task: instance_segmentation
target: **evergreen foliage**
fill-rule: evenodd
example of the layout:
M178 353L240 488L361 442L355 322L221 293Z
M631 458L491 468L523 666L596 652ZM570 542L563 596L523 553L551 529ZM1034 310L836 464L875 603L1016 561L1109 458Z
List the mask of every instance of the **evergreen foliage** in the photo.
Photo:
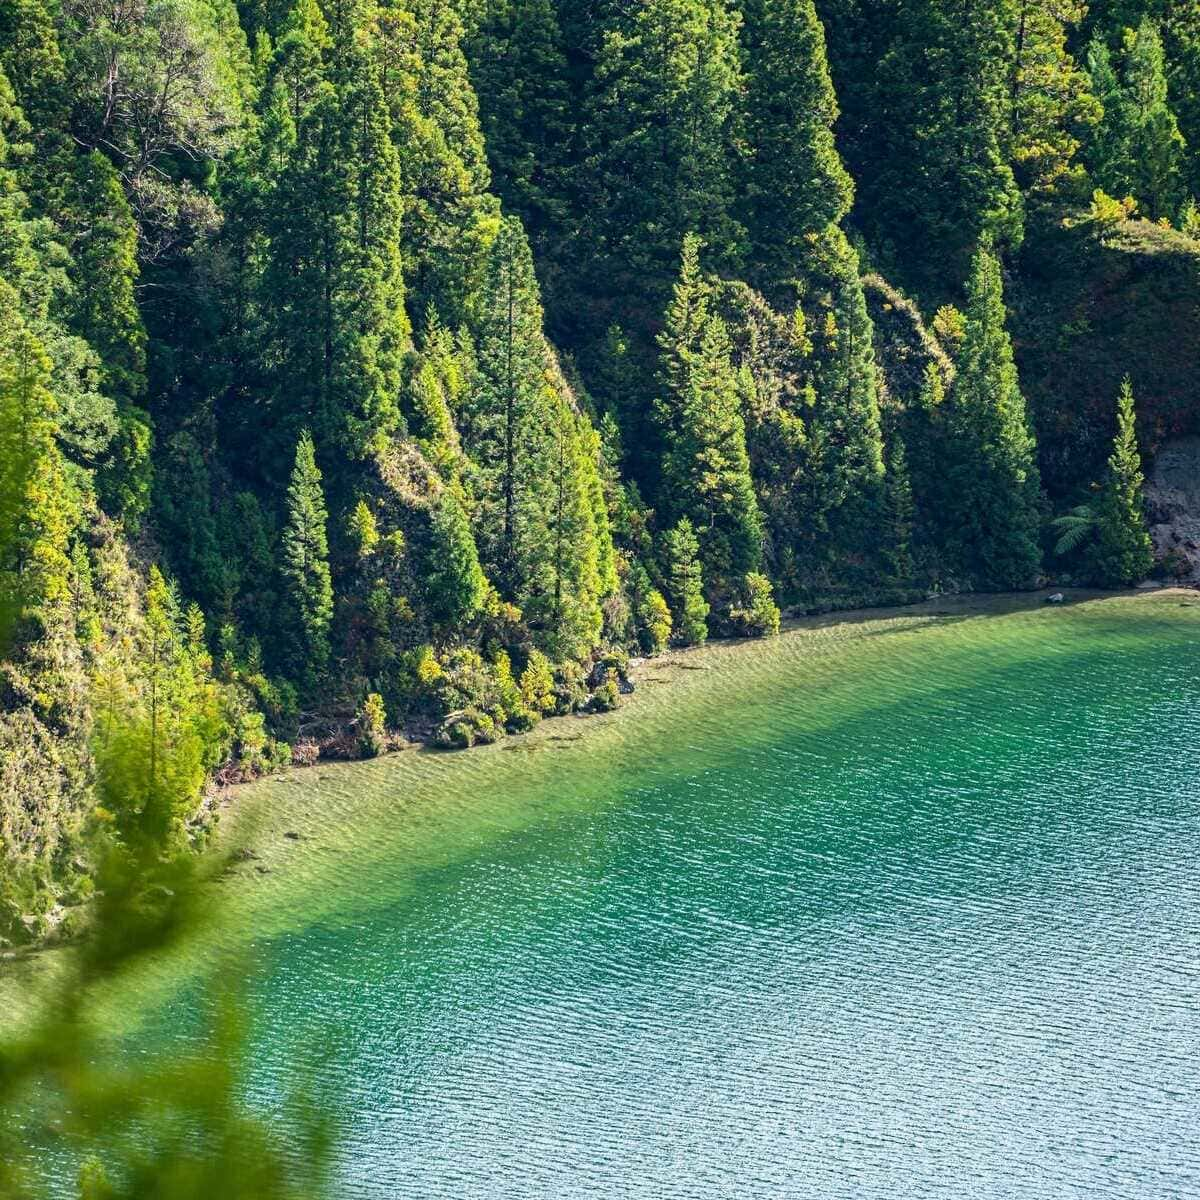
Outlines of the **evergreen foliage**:
M481 503L476 525L486 568L505 597L519 604L544 549L541 516L551 449L552 392L548 378L548 356L542 333L542 310L528 244L516 219L506 219L490 252L477 347L478 371L468 424L468 448L480 469Z
M1068 192L1077 175L1074 158L1101 115L1101 108L1090 89L1090 80L1070 51L1069 43L1087 8L1074 0L1014 0L1007 122L1007 152L1018 178L1040 202L1048 191Z
M1026 588L1040 577L1042 470L1062 508L1086 496L1107 451L1107 401L1089 401L1070 372L1030 369L1031 360L1086 362L1092 321L1123 336L1092 355L1108 390L1127 369L1138 376L1147 454L1193 418L1158 406L1167 366L1135 360L1155 303L1141 268L1168 255L1182 264L1163 291L1190 305L1200 174L1200 3L1127 0L1086 10L1074 0L602 0L161 0L123 5L0 0L0 939L16 944L69 932L107 845L166 855L204 840L209 781L247 778L287 760L377 752L404 730L454 747L526 730L542 716L607 706L628 653L776 629L780 604L822 610L943 588ZM1098 582L1128 583L1148 569L1131 398L1123 392L1112 459L1089 504L1057 524L1076 543L1065 565ZM1052 322L1037 299L1051 277L1071 300ZM1019 356L1043 442L1039 457L1016 368ZM1094 265L1119 241L1137 272ZM1090 448L1086 471L1063 446L1079 433ZM1003 279L1010 280L1017 354L1007 331Z
M1061 556L1079 555L1087 582L1099 587L1128 587L1146 577L1154 564L1152 544L1145 525L1142 466L1136 431L1134 399L1131 381L1127 377L1122 384L1117 401L1117 426L1104 480L1093 502L1079 507L1054 522L1058 537L1056 552Z
M401 248L414 313L423 314L432 304L445 320L456 323L466 316L482 281L487 248L497 231L499 217L497 201L488 193L489 173L476 96L470 82L463 46L464 32L457 6L448 0L407 0L378 8L375 52L380 61L381 85L390 107L393 137L399 156L404 203Z
M1185 142L1168 101L1168 89L1162 41L1155 24L1145 18L1135 30L1126 30L1117 62L1105 41L1097 34L1089 47L1088 63L1093 89L1104 111L1090 154L1090 166L1099 185L1109 194L1135 197L1153 217L1176 217L1185 196Z
M732 579L757 569L761 560L762 527L750 471L740 399L726 326L710 307L711 287L702 276L699 263L700 240L691 233L684 239L680 275L658 339L661 357L658 412L664 448L659 509L669 519L686 519L699 538L700 555L710 596L727 591Z
M287 518L282 532L280 566L285 596L283 618L295 669L299 668L302 678L312 683L325 667L329 652L329 629L333 611L333 593L330 574L327 534L327 514L320 470L317 466L312 438L305 430L297 443L294 465L287 493Z
M958 373L945 410L950 445L946 473L946 495L955 505L947 539L951 554L965 576L987 590L1034 586L1040 569L1040 481L1031 434L1008 334L999 259L985 248L976 255L969 287L964 341L957 360Z
M578 170L580 214L585 220L578 249L587 265L583 288L600 296L625 298L643 289L655 309L662 304L683 237L691 231L703 238L716 262L736 264L742 252L743 230L732 213L731 159L737 96L742 85L737 13L719 0L649 0L643 4L609 9L610 18L598 32L597 58L584 103L583 157Z
M329 36L331 65L326 73L339 77L293 86L294 126L265 217L268 242L262 306L270 312L273 369L272 410L276 435L293 440L301 428L310 428L332 464L361 459L398 428L401 367L409 336L399 252L402 208L399 161L389 135L389 122L377 67L362 49L353 6L327 36L315 13L305 35L301 24L276 54L279 74L287 79L290 61L317 61L317 44Z
M486 582L466 515L458 499L447 489L442 492L431 512L429 549L424 571L426 601L431 621L437 626L449 630L461 629L479 613L486 594Z
M1143 494L1144 479L1136 432L1134 399L1131 381L1126 378L1118 395L1116 432L1098 507L1099 536L1094 559L1095 578L1103 586L1128 586L1147 576L1153 564L1152 546L1145 524Z
M769 297L777 297L780 288L801 276L814 238L845 217L853 199L853 185L838 155L832 129L839 112L826 60L824 33L812 0L751 0L743 5L745 61L748 65L743 132L749 148L742 191L748 210L747 278Z
M672 611L672 627L677 643L684 646L701 644L707 640L708 632L707 619L711 608L705 598L703 568L699 555L699 543L690 521L684 517L677 525L665 534L663 548L663 569Z
M1011 126L1015 22L1009 0L903 0L881 12L867 0L828 0L824 6L834 33L834 79L845 110L849 165L859 187L859 206L868 232L887 266L931 302L954 294L967 272L973 250L984 235L1003 245L1018 244L1023 234L1023 202L1008 153Z
M551 0L486 0L467 44L471 80L479 97L480 119L493 177L505 210L519 217L533 246L549 250L563 235L567 216L571 142L570 95L565 48L556 11Z

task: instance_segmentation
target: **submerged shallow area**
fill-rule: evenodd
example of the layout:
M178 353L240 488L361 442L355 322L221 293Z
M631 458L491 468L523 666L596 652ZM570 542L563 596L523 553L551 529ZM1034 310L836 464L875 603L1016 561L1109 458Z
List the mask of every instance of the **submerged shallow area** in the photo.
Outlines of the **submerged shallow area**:
M1200 820L1194 753L1200 734L1200 602L1186 593L1079 597L1062 609L1023 598L935 603L900 612L810 622L771 642L720 646L647 664L631 702L612 716L546 723L533 736L461 755L410 752L377 762L298 772L245 789L225 825L257 850L225 883L225 917L190 963L163 964L145 986L153 1039L196 1037L188 978L219 951L254 944L252 1096L265 1107L282 1104L280 1083L296 1066L311 1071L333 1100L341 1142L337 1194L353 1197L1056 1197L1200 1196L1200 1093L1194 1069L1200 1034Z

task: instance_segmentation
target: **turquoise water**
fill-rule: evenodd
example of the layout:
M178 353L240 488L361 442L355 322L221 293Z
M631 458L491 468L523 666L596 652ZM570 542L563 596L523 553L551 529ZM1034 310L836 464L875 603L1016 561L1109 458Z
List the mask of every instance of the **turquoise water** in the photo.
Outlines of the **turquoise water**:
M341 1144L337 1194L352 1197L871 1198L1162 1198L1200 1196L1200 795L1195 764L1200 725L1200 611L1154 597L1093 602L1062 613L921 616L792 635L770 648L712 652L708 672L640 693L642 706L574 742L346 770L300 805L313 822L360 823L291 901L288 926L260 942L263 970L251 990L256 1022L250 1093L266 1107L280 1103L281 1082L297 1065L312 1070L333 1102ZM182 999L167 1009L167 1027L189 1023Z

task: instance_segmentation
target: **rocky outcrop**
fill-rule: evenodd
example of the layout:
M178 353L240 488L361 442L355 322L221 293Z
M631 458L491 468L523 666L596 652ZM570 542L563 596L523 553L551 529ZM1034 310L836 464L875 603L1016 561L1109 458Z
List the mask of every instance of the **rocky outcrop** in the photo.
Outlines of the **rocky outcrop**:
M1116 398L1123 377L1131 376L1137 403L1138 433L1144 454L1153 455L1175 440L1200 434L1200 241L1146 221L1130 220L1105 231L1085 222L1068 227L1032 225L1009 288L1010 322L1021 380L1037 430L1043 481L1053 500L1064 507L1075 502L1081 485L1102 478L1111 445Z
M1146 486L1146 512L1157 557L1163 561L1171 577L1186 581L1200 581L1200 435L1175 440L1164 445L1155 458Z

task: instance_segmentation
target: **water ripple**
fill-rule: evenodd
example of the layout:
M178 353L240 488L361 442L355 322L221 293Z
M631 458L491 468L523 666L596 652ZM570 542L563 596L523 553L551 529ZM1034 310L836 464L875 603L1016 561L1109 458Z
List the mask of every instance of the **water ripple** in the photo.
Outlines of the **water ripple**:
M279 847L244 912L266 928L252 1095L271 1106L286 1067L313 1064L335 1100L344 1151L338 1190L344 1197L762 1199L779 1197L1147 1200L1200 1196L1200 883L1200 830L1194 762L1200 719L1196 616L1164 596L965 619L906 615L850 627L828 623L765 647L710 651L701 672L653 663L631 710L574 741L548 731L521 754L420 755L339 771L279 803L273 816L313 838ZM167 1009L166 1029L186 1037L186 1003ZM340 1050L312 1063L332 1024Z

